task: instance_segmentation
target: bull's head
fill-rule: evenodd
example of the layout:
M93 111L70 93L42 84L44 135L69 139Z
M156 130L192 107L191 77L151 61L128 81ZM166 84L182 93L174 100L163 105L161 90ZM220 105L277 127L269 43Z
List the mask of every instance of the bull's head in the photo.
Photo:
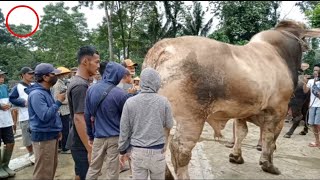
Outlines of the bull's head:
M320 29L318 28L311 29L307 29L306 25L303 23L290 20L282 20L284 21L280 21L275 28L277 30L279 30L286 35L297 40L300 44L303 52L310 50L306 41L306 38L315 38L320 37Z

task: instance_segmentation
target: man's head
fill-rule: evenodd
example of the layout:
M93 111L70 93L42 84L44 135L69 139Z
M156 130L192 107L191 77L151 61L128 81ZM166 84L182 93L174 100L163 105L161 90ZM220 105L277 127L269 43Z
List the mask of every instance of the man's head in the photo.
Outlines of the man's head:
M315 64L313 69L313 73L314 77L319 77L320 65L320 63L316 64Z
M73 76L77 73L78 68L77 67L73 67L69 70L71 70L70 76L72 77Z
M34 71L29 67L24 67L20 70L20 74L23 81L28 84L32 82L34 78Z
M34 71L35 75L35 78L36 82L41 83L42 83L51 87L57 82L57 78L56 74L59 74L61 71L57 69L54 68L52 64L44 63L39 63L41 64L37 65Z
M100 59L99 52L92 46L85 46L80 48L77 54L77 58L79 66L86 70L89 76L95 75L100 66Z
M0 84L3 84L5 79L5 74L8 74L0 69Z
M135 77L133 80L133 82L137 87L139 85L140 79L139 77Z
M71 72L68 68L64 67L58 67L57 69L61 71L58 75L57 73L57 77L60 79L67 78Z
M102 77L103 77L103 75L105 71L107 65L109 61L107 60L105 61L104 61L100 63L99 72Z
M135 69L137 65L138 64L134 63L131 59L125 59L121 64L130 71L130 73L133 77L135 74Z
M148 67L149 68L145 68L141 73L140 79L142 80L140 82L141 92L156 93L160 89L161 83L161 79L159 74L155 69Z
M126 71L122 79L122 81L128 84L131 84L132 82L132 78L131 74L127 68Z

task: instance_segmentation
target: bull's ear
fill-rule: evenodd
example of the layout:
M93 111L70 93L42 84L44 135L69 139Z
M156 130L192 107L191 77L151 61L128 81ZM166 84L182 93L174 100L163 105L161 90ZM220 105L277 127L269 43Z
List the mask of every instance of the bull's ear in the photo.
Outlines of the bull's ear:
M311 29L305 30L305 31L303 35L305 37L315 38L320 37L320 28L313 28L315 29Z

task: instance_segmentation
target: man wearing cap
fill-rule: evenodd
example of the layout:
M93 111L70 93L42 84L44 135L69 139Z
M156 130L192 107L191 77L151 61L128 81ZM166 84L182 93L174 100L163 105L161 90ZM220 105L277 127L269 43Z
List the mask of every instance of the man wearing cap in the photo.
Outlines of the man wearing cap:
M131 59L125 59L121 64L127 69L128 69L131 75L131 79L135 74L135 69L137 65L138 64L134 63ZM134 89L134 87L132 83L130 83L124 82L128 80L126 80L122 79L124 80L121 80L119 84L117 86L123 89L128 92L129 89Z
M59 93L56 98L57 100L55 101L49 89L57 82L57 78L56 74L60 73L60 70L55 69L51 64L46 63L42 63L37 65L35 69L35 81L37 82L25 90L28 95L28 107L30 126L31 134L31 138L33 146L35 157L35 165L33 175L33 179L53 179L56 171L57 165L58 141L61 137L62 123L58 112L60 107L65 99L65 93Z
M0 179L1 178L6 178L10 176L11 177L15 175L15 171L11 170L8 166L11 158L14 146L15 140L14 142L13 127L12 129L13 123L10 109L11 105L9 101L9 92L8 87L5 83L4 85L5 76L6 72L5 72L0 69L0 147L3 141L4 145L5 143L3 155L4 156L0 156ZM1 146L0 148L0 155L1 155Z
M31 135L29 129L29 124L28 103L27 104L28 96L24 90L28 87L30 86L33 81L34 75L34 71L29 67L23 67L20 71L20 76L21 74L22 81L17 84L12 90L9 96L9 99L12 104L18 107L19 116L18 117L19 122L22 134L22 143L26 148L29 154L29 160L33 163L35 163L35 159L33 151L31 139Z
M59 146L61 149L61 153L64 154L70 153L69 149L66 148L66 143L69 132L70 126L70 112L67 98L63 101L61 106L59 110L59 112L62 123L63 128L62 133L62 139L59 144ZM63 67L58 67L57 69L61 71L61 73L57 74L58 79L56 84L53 86L52 91L55 100L58 100L55 98L59 93L64 92L67 90L66 81L66 79L69 75L71 71L67 68Z

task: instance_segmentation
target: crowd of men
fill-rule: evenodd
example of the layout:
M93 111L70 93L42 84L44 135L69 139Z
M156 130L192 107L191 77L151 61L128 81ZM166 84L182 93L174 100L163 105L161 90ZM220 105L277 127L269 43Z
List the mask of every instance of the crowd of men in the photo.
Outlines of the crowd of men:
M77 52L78 67L69 69L65 67L55 68L52 64L40 63L33 69L24 66L20 71L21 81L10 90L4 82L6 72L0 70L0 144L4 143L3 154L0 158L0 178L5 178L15 176L15 172L8 167L15 143L14 134L17 119L21 128L23 144L29 153L29 160L34 163L33 179L54 179L58 161L58 153L71 154L74 162L75 179L97 179L101 174L101 169L104 163L107 166L104 179L117 179L127 160L129 161L132 175L134 179L164 179L165 171L165 143L173 124L172 112L169 101L164 97L157 94L161 83L159 74L153 68L147 68L142 71L140 77L134 77L136 64L130 59L124 60L121 64L111 61L101 62L99 52L92 46L83 46Z
M164 97L157 94L161 84L159 73L151 68L145 68L141 73L140 78L134 74L137 64L130 59L125 59L121 64L111 61L105 61L101 62L99 52L92 46L85 46L78 49L77 56L78 67L70 68L62 67L55 68L52 64L44 63L38 64L34 70L29 67L23 67L20 71L21 81L10 90L4 82L6 73L0 69L0 146L4 144L2 156L0 156L0 178L5 178L15 176L15 172L8 167L15 144L14 133L17 120L20 126L22 135L22 142L29 154L29 160L34 163L33 179L54 179L58 161L58 153L71 154L74 162L75 179L97 179L102 174L101 170L104 162L106 166L106 176L102 179L118 179L127 161L129 162L133 179L164 179L166 162L165 157L165 143L173 124L172 112L169 101ZM291 129L284 137L289 138L298 125L300 120L308 118L308 124L313 126L313 132L315 136L315 141L310 143L309 147L320 147L319 135L320 129L320 82L318 76L320 69L320 64L315 64L314 69L314 77L308 77L304 76L302 67L302 88L295 91L295 95L289 104L289 108L292 112L294 122ZM308 106L306 113L302 113L302 106L306 101ZM310 102L305 100L306 95L310 97ZM301 103L297 91L301 94ZM262 145L259 140L257 148ZM234 146L232 141L230 147Z

